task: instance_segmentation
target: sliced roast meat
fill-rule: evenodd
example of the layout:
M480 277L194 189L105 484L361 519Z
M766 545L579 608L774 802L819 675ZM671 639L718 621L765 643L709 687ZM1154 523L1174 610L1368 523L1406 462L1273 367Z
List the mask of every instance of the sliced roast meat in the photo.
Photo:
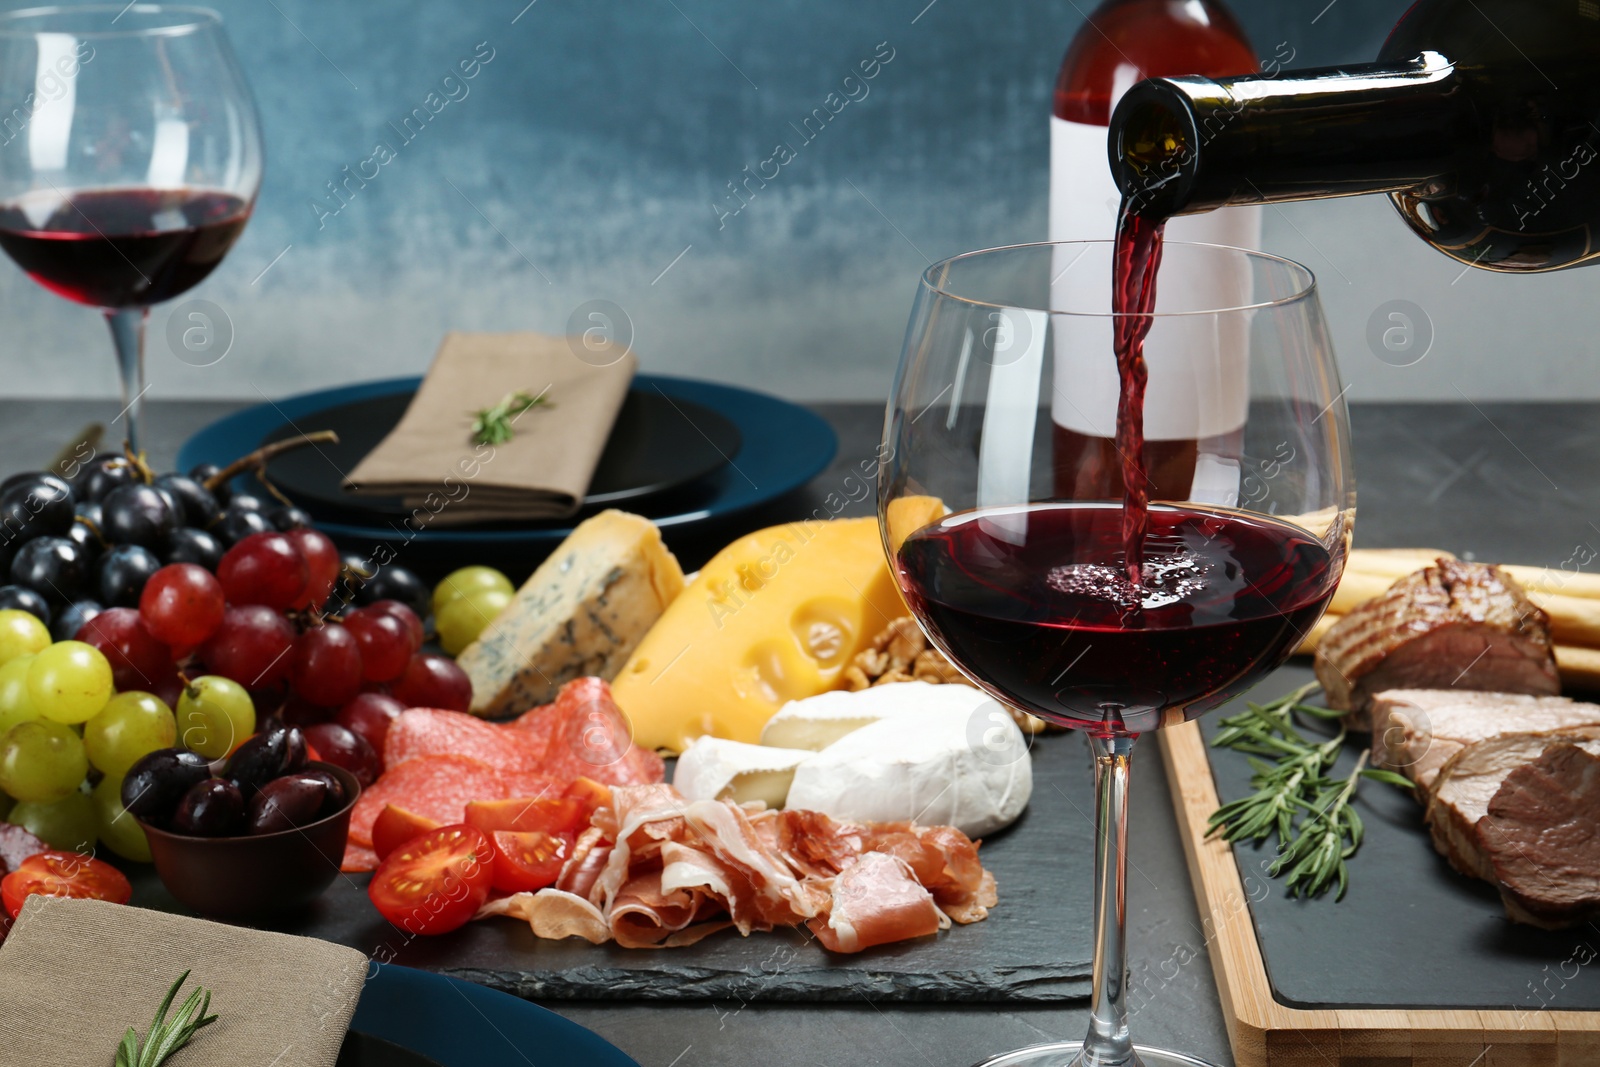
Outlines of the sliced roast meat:
M1560 928L1600 914L1600 757L1573 744L1559 743L1549 746L1538 759L1509 773L1476 826L1479 844L1499 884L1506 911L1515 920L1547 928Z
M1367 729L1366 710L1372 695L1388 689L1452 689L1552 695L1560 691L1546 614L1531 602L1517 583L1494 565L1442 558L1433 565L1400 579L1381 595L1357 606L1329 630L1318 645L1314 668L1331 707L1352 712L1351 727Z
M1418 785L1418 800L1427 805L1440 767L1465 747L1503 734L1563 731L1600 725L1600 705L1578 702L1563 697L1442 690L1411 689L1379 692L1371 701L1372 732L1371 747L1373 765L1401 772Z
M1475 828L1503 783L1512 772L1534 762L1553 744L1571 743L1600 756L1600 727L1585 727L1566 732L1507 733L1461 748L1441 767L1435 779L1425 815L1435 847L1459 872L1493 882L1494 869L1480 847Z

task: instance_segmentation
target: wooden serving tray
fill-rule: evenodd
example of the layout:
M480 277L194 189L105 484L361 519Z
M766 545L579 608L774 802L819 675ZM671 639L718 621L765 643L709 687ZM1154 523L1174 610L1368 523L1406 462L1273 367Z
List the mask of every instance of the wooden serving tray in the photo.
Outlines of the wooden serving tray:
M1220 802L1207 745L1197 722L1160 732L1161 750L1237 1067L1595 1067L1600 1064L1600 1010L1546 1010L1509 1003L1506 1008L1407 1008L1358 1006L1309 1009L1287 1005L1274 990L1252 912L1252 899L1263 900L1261 886L1254 878L1248 894L1231 845L1205 836L1208 818ZM1352 883L1384 877L1359 855L1352 862ZM1311 907L1339 908L1331 899L1307 903ZM1446 939L1460 931L1443 927L1431 933ZM1282 893L1281 883L1271 882L1271 892ZM1416 862L1431 863L1426 851Z

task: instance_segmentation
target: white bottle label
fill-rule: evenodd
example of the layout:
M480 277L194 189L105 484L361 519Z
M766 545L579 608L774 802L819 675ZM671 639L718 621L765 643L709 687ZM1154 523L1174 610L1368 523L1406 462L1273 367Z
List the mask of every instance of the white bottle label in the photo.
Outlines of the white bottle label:
M1146 440L1196 440L1231 433L1243 425L1248 409L1249 385L1247 316L1201 316L1158 320L1144 347L1148 373L1144 423ZM1121 197L1109 170L1106 127L1051 118L1049 240L1113 240ZM1119 386L1109 319L1054 316L1055 333L1053 421L1066 428L1093 437L1114 437ZM1167 240L1257 248L1260 240L1261 215L1259 207L1238 207L1171 219L1166 230ZM1158 305L1190 308L1235 306L1248 296L1248 280L1182 272L1177 262L1167 262L1160 273ZM1110 277L1086 280L1070 275L1070 263L1062 261L1054 285L1062 306L1084 307L1083 286L1096 284L1105 295L1094 305L1109 310ZM1197 341L1194 330L1219 330L1227 335Z

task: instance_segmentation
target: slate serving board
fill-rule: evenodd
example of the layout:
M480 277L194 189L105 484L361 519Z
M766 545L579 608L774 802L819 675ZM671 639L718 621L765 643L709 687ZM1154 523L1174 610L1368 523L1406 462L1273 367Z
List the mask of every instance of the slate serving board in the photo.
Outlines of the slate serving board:
M365 896L366 875L344 876L306 912L271 923L270 928L345 943L381 960L443 973L532 999L712 1000L733 1009L752 1001L860 1001L864 994L872 1002L1054 1002L1088 996L1092 966L1093 772L1087 746L1078 734L1053 734L1036 739L1033 750L1034 792L1028 810L1016 824L984 841L980 856L998 880L999 904L984 922L954 927L932 939L886 946L845 957L828 954L803 932L779 931L742 938L730 930L682 950L628 950L571 939L558 942L536 939L524 922L502 918L474 923L441 938L413 938L383 922ZM182 911L147 867L129 865L136 906ZM1148 773L1158 773L1152 750Z
M1422 820L1422 808L1404 791L1370 780L1360 787L1357 804L1367 832L1362 847L1349 864L1350 884L1345 899L1289 899L1280 881L1264 876L1273 854L1270 847L1235 846L1233 851L1274 996L1282 1004L1302 1008L1447 1008L1600 1010L1600 966L1600 930L1594 923L1555 933L1509 922L1496 891L1486 883L1457 874L1435 850ZM1243 754L1207 747L1218 795L1226 802L1247 794L1250 769ZM1256 699L1269 699L1314 679L1308 666L1291 665L1258 686ZM1348 775L1364 746L1359 736L1347 743L1334 773ZM1217 720L1239 708L1232 705L1202 720L1201 734L1209 741L1219 728Z

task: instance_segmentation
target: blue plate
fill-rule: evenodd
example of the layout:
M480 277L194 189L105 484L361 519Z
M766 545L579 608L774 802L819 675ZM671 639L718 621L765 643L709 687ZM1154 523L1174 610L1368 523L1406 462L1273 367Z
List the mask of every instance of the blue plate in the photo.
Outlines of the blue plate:
M801 487L827 467L837 450L837 438L827 422L800 406L763 393L706 381L642 374L635 377L635 388L659 389L664 395L697 403L717 411L737 426L743 443L733 461L669 500L676 506L660 514L645 508L646 514L669 535L728 518L780 498ZM201 463L225 464L257 448L266 436L291 420L308 431L316 429L315 413L341 404L416 390L421 378L409 377L363 383L308 393L247 408L217 420L191 437L178 452L177 469L186 471ZM428 557L445 557L456 551L470 553L526 552L532 562L550 551L571 532L572 523L542 523L510 528L426 528L416 531L374 521L371 525L318 521L318 527L346 547L363 547L382 542L402 542Z
M640 1067L634 1060L594 1033L554 1013L522 999L462 980L390 964L379 965L374 976L366 983L351 1023L351 1030L376 1037L436 1062L441 1067L526 1067L530 1064L582 1064L588 1067Z

